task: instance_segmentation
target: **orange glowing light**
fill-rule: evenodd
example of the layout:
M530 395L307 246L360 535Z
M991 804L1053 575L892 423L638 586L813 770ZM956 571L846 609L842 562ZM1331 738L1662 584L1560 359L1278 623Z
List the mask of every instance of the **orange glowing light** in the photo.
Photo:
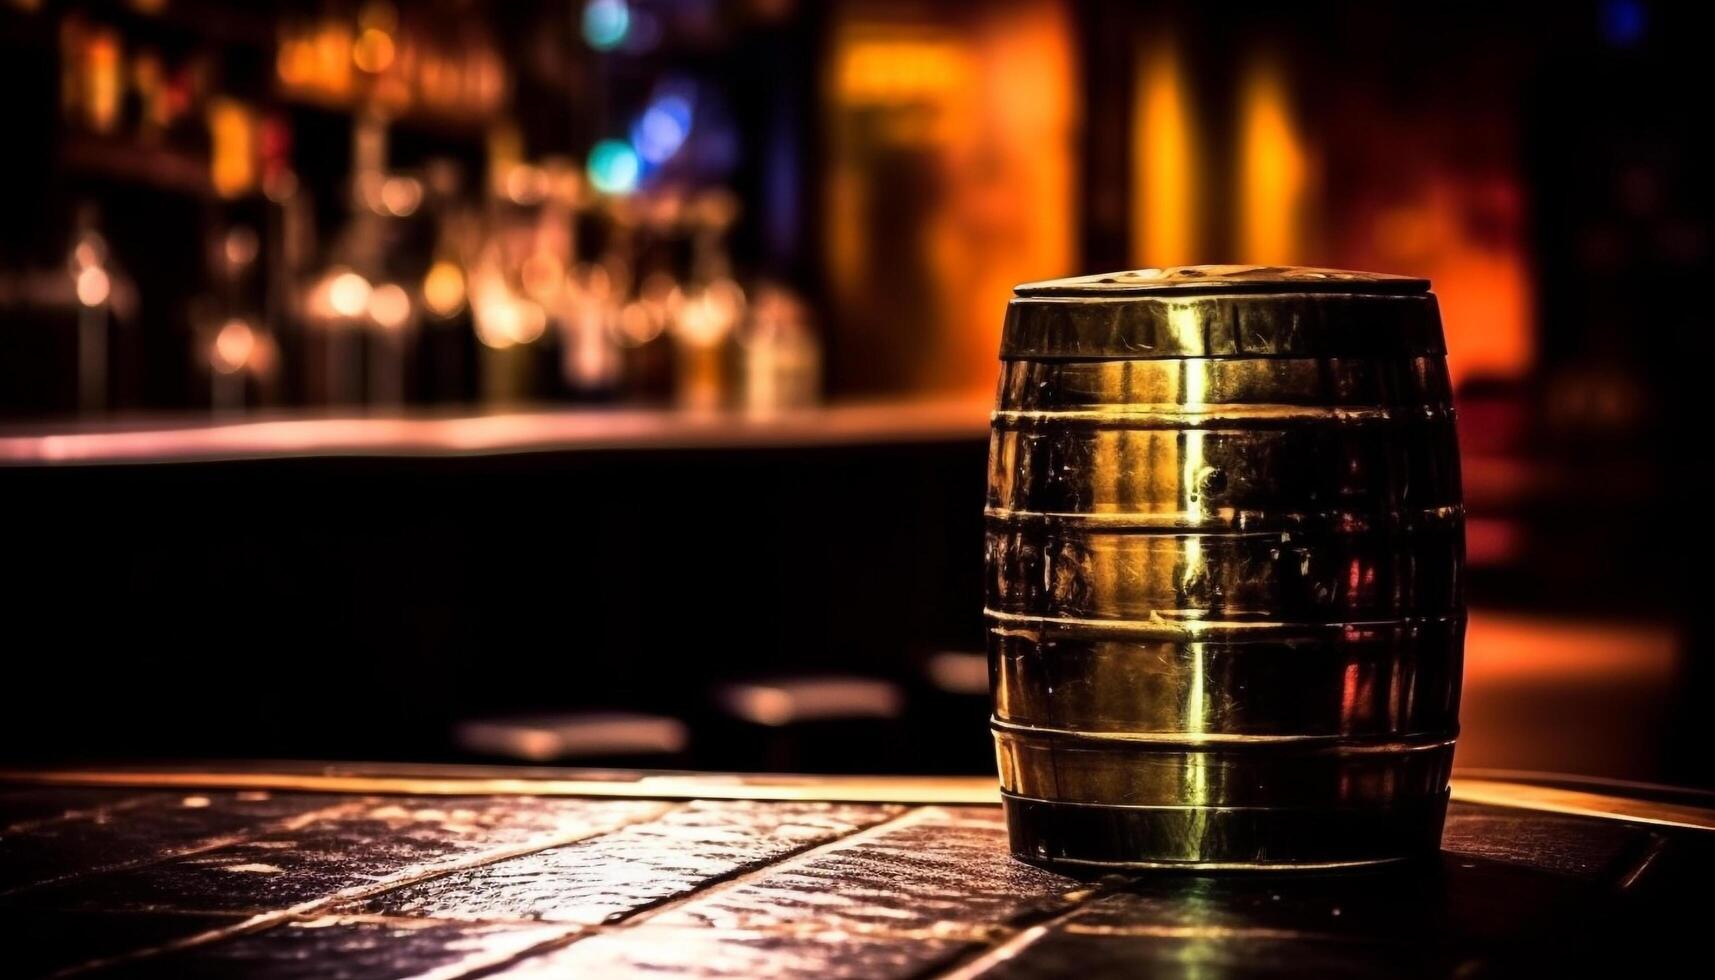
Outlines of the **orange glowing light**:
M120 41L116 33L103 29L92 33L86 51L88 76L84 92L86 118L93 129L103 132L110 131L117 123L120 111L122 82L120 65L121 59Z
M227 98L211 99L207 115L211 146L210 179L216 192L223 197L235 197L251 189L256 182L258 135L255 117L243 103Z
M322 25L312 40L315 67L312 82L314 86L329 94L344 95L351 90L350 53L353 41L350 28L339 22L327 22Z
M718 280L700 292L687 297L680 308L674 327L676 335L689 345L700 347L714 345L726 336L735 325L744 307L745 299L742 289L730 280Z
M515 343L520 344L532 343L543 335L546 325L546 313L542 306L529 300L519 300L514 304L515 313L511 320L512 338Z
M1456 386L1468 377L1519 378L1529 372L1535 357L1535 319L1523 194L1517 176L1506 171L1472 174L1445 167L1432 167L1372 214L1355 249L1341 259L1354 267L1404 271L1430 278L1436 292L1447 337L1449 370Z
M386 213L398 217L408 217L416 211L422 199L423 189L421 182L413 178L405 177L388 177L381 183L378 195L379 201Z
M835 85L842 99L855 103L900 105L919 100L949 97L967 83L971 70L967 50L956 40L920 31L896 31L881 28L856 31L854 42L840 51L835 64Z
M1272 66L1262 63L1251 74L1242 101L1239 237L1242 261L1261 264L1289 264L1296 260L1301 249L1300 220L1308 173L1305 149L1292 119L1286 86Z
M546 327L547 313L540 304L513 294L495 273L480 274L471 287L472 325L480 342L496 350L532 343L543 335Z
M1195 261L1195 163L1192 125L1180 67L1173 49L1164 45L1142 60L1136 91L1133 118L1133 153L1136 164L1133 187L1132 252L1138 266L1164 266L1189 264Z
M466 287L463 273L457 264L446 260L440 260L432 264L425 277L422 292L425 306L434 314L441 317L451 317L464 307Z
M1016 283L1071 269L1074 258L1076 107L1075 33L1067 5L1046 0L998 5L914 5L884 10L870 4L836 5L826 80L830 167L826 176L824 242L832 300L840 307L841 362L849 376L878 390L993 393L1001 310ZM899 290L917 297L907 311L897 300Z
M367 305L369 317L378 326L387 330L395 330L405 325L411 314L411 303L408 295L402 287L393 283L387 283L376 287L370 293Z
M290 88L307 86L313 77L314 47L303 39L292 37L283 37L279 43L276 58L276 75L280 82Z
M371 27L362 31L352 47L352 62L362 71L373 74L382 72L392 65L395 55L395 46L392 37L386 32L378 28Z
M247 322L237 317L225 322L217 334L211 348L211 365L218 373L233 374L247 366L256 350L257 340L255 332Z
M110 296L111 286L110 277L101 266L91 265L82 269L77 273L75 281L75 290L78 302L87 307L94 307L105 303Z

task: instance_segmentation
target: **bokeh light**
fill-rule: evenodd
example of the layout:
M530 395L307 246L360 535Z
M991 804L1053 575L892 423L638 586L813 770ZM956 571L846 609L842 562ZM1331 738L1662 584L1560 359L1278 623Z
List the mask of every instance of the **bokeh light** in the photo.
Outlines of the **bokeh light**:
M423 186L420 181L409 177L389 177L380 186L379 199L386 213L396 217L408 217L416 211L423 197Z
M582 17L582 30L584 38L591 47L604 51L613 49L624 43L631 27L631 12L628 4L622 0L589 0L584 7Z
M423 285L424 304L430 312L441 317L452 317L464 307L466 288L464 274L456 263L445 260L435 261L426 274Z
M681 95L664 95L646 109L632 129L632 141L641 159L648 163L658 165L667 161L680 149L689 134L692 121L692 105Z
M220 374L232 374L238 372L249 364L257 346L256 333L247 321L240 318L232 318L225 322L215 337L211 350L211 366Z
M78 302L87 307L99 306L108 299L111 289L110 277L100 265L90 265L78 272L75 281L75 289Z
M387 283L374 288L369 296L368 311L371 320L379 327L389 330L394 330L404 326L410 316L411 306L409 296L401 286L393 283Z
M345 317L355 317L365 313L372 290L371 284L359 274L348 270L335 275L329 284L328 295L329 306L335 314Z
M602 193L618 195L627 194L636 189L641 170L641 163L637 153L628 142L609 139L598 142L590 153L587 170L591 184Z
M1618 46L1632 46L1642 39L1647 25L1647 14L1643 3L1639 0L1608 0L1601 7L1601 28L1604 39L1610 44Z
M353 63L361 70L373 74L382 72L392 65L395 55L395 47L392 37L384 31L377 28L368 28L360 34L352 49Z

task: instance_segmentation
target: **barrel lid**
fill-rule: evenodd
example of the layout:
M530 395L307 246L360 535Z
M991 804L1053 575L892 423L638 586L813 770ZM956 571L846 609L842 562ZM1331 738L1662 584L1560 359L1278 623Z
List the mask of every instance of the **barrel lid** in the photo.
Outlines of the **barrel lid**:
M1364 295L1415 295L1429 291L1428 279L1379 273L1308 267L1245 265L1199 265L1140 269L1019 284L1014 293L1021 297L1044 296L1117 296L1154 294L1245 293L1340 293Z
M1315 268L1244 265L1206 265L1134 270L1019 285L1008 307L1001 345L1002 359L1136 359L1189 357L1393 357L1438 356L1446 352L1436 301L1426 279L1375 273Z

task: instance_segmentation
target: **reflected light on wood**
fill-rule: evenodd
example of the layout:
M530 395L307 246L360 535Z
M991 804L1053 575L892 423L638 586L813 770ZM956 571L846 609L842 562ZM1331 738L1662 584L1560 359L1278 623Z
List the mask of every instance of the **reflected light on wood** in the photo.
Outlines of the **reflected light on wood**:
M442 418L431 417L278 419L209 426L115 429L0 435L0 464L135 463L328 455L423 456L566 450L781 447L910 442L977 441L987 437L987 402L955 400L839 405L762 414L647 410L567 411Z
M1668 708L1680 668L1680 641L1674 630L1664 624L1567 620L1478 609L1471 613L1467 636L1460 746L1456 766L1534 770L1645 779L1662 778L1663 772L1648 768L1666 757Z
M381 769L284 763L248 771L176 769L94 770L0 770L0 782L28 785L150 787L209 790L224 789L449 796L488 795L672 800L676 799L901 803L922 805L997 804L1000 796L993 777L831 776L660 772L603 770L514 770L479 767L399 765ZM1692 829L1715 830L1715 808L1634 798L1619 792L1599 792L1502 779L1456 777L1451 784L1453 800Z

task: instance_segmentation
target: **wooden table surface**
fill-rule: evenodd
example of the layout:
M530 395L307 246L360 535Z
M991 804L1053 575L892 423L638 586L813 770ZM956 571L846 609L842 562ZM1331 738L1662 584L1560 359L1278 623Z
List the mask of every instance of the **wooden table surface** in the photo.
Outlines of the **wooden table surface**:
M1012 861L990 781L703 776L294 766L240 770L0 773L0 976L511 977L965 977L1488 976L1647 969L1699 949L1715 849L1715 812L1696 797L1637 788L1600 792L1528 781L1460 780L1440 857L1413 868L1353 874L1150 875L1076 880Z

